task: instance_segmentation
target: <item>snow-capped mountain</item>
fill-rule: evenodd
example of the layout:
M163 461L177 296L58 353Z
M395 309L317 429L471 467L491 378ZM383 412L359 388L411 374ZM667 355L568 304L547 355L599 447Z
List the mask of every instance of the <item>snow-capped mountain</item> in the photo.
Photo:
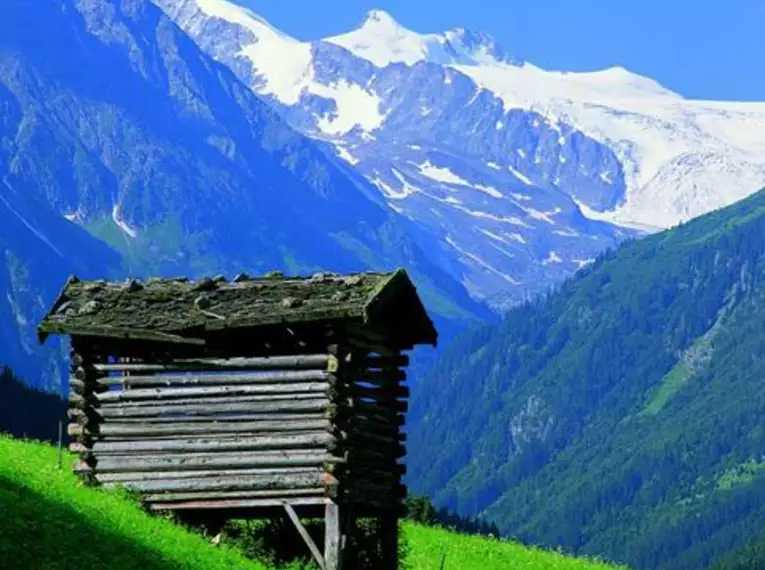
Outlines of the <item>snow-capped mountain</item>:
M490 36L461 29L434 34L419 34L403 27L384 11L371 11L357 30L313 42L298 42L245 8L224 0L155 0L203 49L228 66L258 94L272 102L292 126L325 144L375 185L390 208L404 216L439 245L430 255L466 285L474 296L498 305L515 302L586 265L597 253L637 231L660 230L742 198L765 186L765 104L722 103L688 100L649 79L618 68L588 73L551 72L516 60Z

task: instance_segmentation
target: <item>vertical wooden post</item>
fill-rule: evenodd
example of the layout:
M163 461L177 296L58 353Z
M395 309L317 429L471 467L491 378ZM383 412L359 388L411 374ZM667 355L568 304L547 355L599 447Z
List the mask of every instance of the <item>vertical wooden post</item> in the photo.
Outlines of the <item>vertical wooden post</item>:
M91 408L93 395L96 389L96 376L93 368L94 356L92 345L83 338L74 336L72 340L71 367L72 378L77 382L77 388L70 391L79 392L76 396L74 407L79 407L83 415L83 428L76 438L86 451L81 454L81 460L91 466L95 467L95 461L91 452L93 441L90 434L98 430L98 426ZM85 483L94 483L92 470L88 475L81 475ZM70 394L70 402L73 395Z
M399 540L398 523L398 513L394 510L387 512L381 513L379 524L379 529L381 546L382 562L381 570L397 570L398 566L398 544Z
M341 527L340 507L335 501L327 503L325 510L325 543L324 556L325 570L342 570L341 563L341 558L342 554L341 549L342 536Z

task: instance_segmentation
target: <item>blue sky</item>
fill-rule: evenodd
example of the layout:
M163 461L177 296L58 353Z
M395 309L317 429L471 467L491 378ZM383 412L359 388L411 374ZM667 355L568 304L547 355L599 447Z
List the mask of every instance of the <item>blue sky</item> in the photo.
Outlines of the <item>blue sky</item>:
M386 10L405 26L419 32L441 31L459 26L487 32L494 36L514 55L544 68L577 71L620 65L658 80L666 86L688 97L714 99L765 101L765 0L730 0L714 2L707 0L530 0L523 2L509 0L239 0L286 32L301 39L314 39L350 30L358 25L368 10L377 8Z

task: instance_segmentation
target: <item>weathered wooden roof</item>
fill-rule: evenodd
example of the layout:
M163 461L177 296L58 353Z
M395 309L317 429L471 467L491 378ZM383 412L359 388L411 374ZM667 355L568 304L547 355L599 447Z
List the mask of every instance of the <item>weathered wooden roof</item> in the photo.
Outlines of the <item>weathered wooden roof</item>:
M190 281L186 279L151 279L144 282L133 280L120 283L100 281L81 281L74 276L69 279L51 309L37 327L41 343L49 334L62 334L128 338L151 341L204 342L205 337L217 331L251 328L288 323L293 324L332 321L354 321L373 330L390 330L391 322L397 330L405 330L409 344L436 344L437 333L405 271L400 270L390 273L365 273L346 275L323 273L308 277L283 277L279 273L256 279L242 274L230 281L222 277Z

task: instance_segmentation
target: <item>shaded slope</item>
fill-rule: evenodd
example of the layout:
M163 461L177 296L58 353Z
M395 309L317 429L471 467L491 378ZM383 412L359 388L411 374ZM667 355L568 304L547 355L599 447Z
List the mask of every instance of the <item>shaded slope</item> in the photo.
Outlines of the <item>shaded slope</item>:
M23 377L31 379L36 386L55 391L61 391L65 370L61 360L62 347L58 340L42 348L37 344L36 326L68 275L76 273L93 278L113 274L119 269L121 259L118 254L82 229L62 218L43 201L38 199L27 189L0 177L0 347L0 366L9 365Z
M345 272L406 267L422 292L430 310L439 316L445 333L459 328L462 321L492 317L489 311L469 298L466 289L428 258L416 240L409 222L384 206L368 183L344 164L289 127L226 68L205 55L159 8L145 0L57 0L41 3L30 0L15 0L0 4L0 175L20 199L47 205L34 226L37 237L55 246L75 230L60 230L65 216L123 254L122 275L235 274L241 270L256 274L280 269L289 274L308 274L321 270ZM95 262L98 257L85 247L75 248L65 271L54 268L47 277L30 270L31 287L43 305L50 299L47 282L63 283L63 275L83 264L91 264L99 277L104 273ZM8 361L32 384L48 387L62 382L61 376L29 367L15 355ZM20 256L36 267L47 267L46 254L29 251ZM14 336L14 326L8 326L5 334Z
M759 468L765 453L765 427L761 412L765 397L762 330L765 325L765 192L671 231L631 243L604 257L545 299L510 312L500 330L483 329L464 337L446 353L415 395L414 408L425 412L411 442L411 477L414 488L434 494L438 502L468 515L480 514L499 524L502 530L535 542L562 546L571 551L605 555L641 568L701 569L765 525L765 471Z

